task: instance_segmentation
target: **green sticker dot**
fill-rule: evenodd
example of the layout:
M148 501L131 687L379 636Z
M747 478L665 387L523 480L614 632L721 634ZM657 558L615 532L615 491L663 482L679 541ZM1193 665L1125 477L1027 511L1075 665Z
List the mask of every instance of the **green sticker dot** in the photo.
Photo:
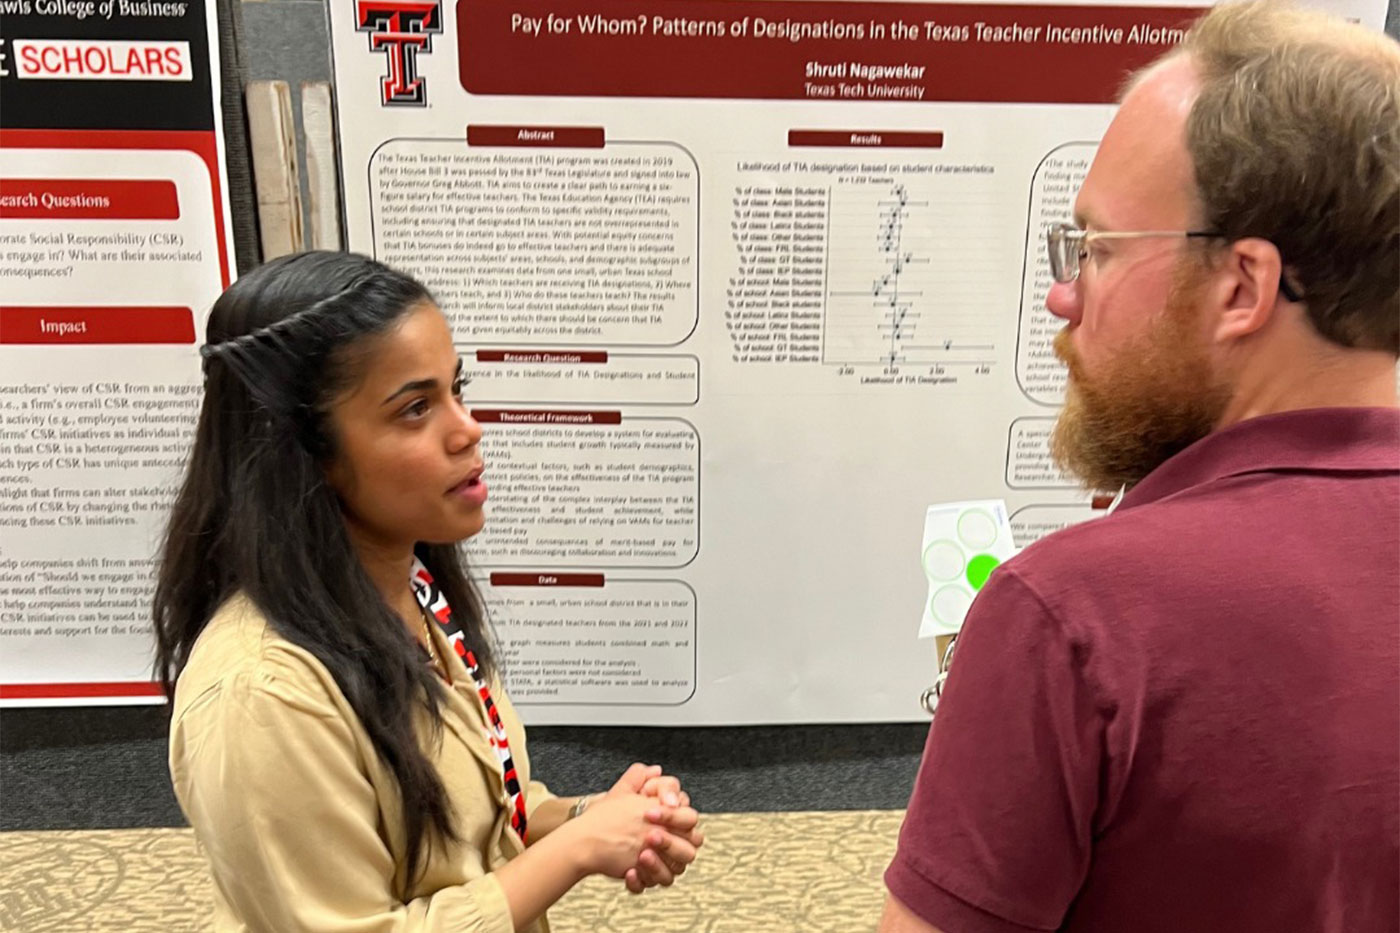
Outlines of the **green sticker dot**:
M980 591L993 570L1000 564L999 560L991 555L979 554L969 560L966 570L966 577L974 591Z

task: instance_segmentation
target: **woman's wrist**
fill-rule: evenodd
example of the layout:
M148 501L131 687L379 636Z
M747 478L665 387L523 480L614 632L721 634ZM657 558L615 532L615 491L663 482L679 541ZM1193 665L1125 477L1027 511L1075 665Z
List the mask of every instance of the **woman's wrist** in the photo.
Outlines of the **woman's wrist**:
M570 808L568 814L568 819L572 820L582 815L592 801L594 795L584 795L576 799Z
M516 930L520 930L530 925L574 886L591 873L586 844L566 831L549 836L530 846L526 851L497 868L493 873L505 894Z
M564 820L552 834L549 840L551 846L557 846L576 881L580 880L596 872L596 855L594 842L591 838L586 825L576 823L570 818Z

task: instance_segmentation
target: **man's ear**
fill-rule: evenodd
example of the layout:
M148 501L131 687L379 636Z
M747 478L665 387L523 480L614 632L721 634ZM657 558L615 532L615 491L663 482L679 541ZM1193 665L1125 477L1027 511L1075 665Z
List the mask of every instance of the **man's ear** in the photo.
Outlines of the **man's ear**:
M1245 238L1232 242L1216 269L1213 278L1214 284L1207 294L1213 303L1217 322L1214 333L1216 341L1224 343L1240 339L1262 330L1270 321L1280 298L1279 287L1283 259L1274 243L1258 238Z

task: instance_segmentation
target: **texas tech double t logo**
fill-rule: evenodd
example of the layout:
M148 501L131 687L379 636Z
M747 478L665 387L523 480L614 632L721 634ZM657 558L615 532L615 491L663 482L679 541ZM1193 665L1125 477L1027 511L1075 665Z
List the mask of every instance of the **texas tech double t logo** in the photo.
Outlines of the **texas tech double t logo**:
M386 55L388 71L381 81L381 101L383 106L426 106L425 80L416 74L416 57L419 51L430 53L432 35L442 32L441 0L356 0L357 30L369 34L369 46L372 51L381 51Z

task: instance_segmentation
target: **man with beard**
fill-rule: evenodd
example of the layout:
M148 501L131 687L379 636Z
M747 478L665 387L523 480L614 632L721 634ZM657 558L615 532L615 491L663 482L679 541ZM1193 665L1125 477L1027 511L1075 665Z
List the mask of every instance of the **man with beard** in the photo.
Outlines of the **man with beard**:
M1114 514L1050 535L995 571L967 617L887 881L890 892L882 932L1021 933L1028 931L1286 931L1396 931L1400 926L1400 417L1395 368L1400 346L1400 48L1389 38L1320 14L1250 2L1218 7L1199 21L1180 48L1132 80L1075 203L1076 224L1048 232L1054 285L1046 303L1066 324L1055 345L1068 367L1067 401L1052 442L1056 458L1091 490L1128 490Z

